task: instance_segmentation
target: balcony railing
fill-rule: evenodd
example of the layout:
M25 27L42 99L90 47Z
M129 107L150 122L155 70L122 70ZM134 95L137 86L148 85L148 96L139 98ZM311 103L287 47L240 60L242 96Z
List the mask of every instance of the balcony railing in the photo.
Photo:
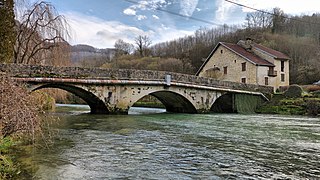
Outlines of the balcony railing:
M268 70L268 76L273 77L277 76L277 71L272 71Z

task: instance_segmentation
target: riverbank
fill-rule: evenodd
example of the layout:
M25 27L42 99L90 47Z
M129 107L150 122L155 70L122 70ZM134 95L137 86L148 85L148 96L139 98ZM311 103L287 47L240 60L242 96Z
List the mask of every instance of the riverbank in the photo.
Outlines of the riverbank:
M320 89L320 86L308 86L302 87L295 85L288 87L288 90L282 93L277 93L273 95L270 101L265 103L256 110L257 113L268 114L272 114L293 115L299 115L320 116L320 91L317 89Z
M12 179L16 179L23 180L32 179L38 168L38 166L33 160L34 153L36 148L34 144L31 144L26 141L21 140L21 138L15 137L0 138L0 180Z
M53 108L55 103L53 99L43 93L38 92L30 94L26 88L4 75L0 75L0 93L1 91L0 112L0 179L30 179L32 178L30 170L31 164L28 158L32 157L31 150L39 135L41 135L41 140L45 137L43 129L48 122L43 120L44 111L49 108ZM17 157L27 157L23 159Z

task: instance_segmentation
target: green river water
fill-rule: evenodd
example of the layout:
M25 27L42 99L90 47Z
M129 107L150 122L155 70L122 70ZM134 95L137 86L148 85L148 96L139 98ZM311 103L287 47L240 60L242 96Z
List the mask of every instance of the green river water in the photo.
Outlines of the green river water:
M129 115L95 115L87 114L88 109L77 106L72 107L60 106L54 115L61 118L53 128L59 131L54 139L55 143L53 148L47 149L34 153L35 162L39 165L39 169L36 173L35 179L126 179L273 179L320 179L320 119L300 116L255 115L223 114L171 114L167 113L153 114L164 111L159 109L132 108Z

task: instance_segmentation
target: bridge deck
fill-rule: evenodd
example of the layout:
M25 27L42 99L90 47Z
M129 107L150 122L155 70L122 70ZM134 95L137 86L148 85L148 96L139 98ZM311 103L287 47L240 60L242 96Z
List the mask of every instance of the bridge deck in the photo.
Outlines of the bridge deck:
M126 81L143 83L144 82L163 82L165 86L165 77L170 74L170 83L179 84L199 86L210 88L220 88L232 90L238 90L252 92L259 92L265 94L269 94L273 92L273 88L268 86L261 86L252 84L248 84L225 81L219 81L214 79L185 74L161 71L142 70L128 69L113 69L91 68L69 67L38 66L34 65L10 64L0 64L0 72L9 74L9 76L17 78L32 78L37 79L46 78L47 80L51 78L59 78L67 80L79 81L94 82L107 82L111 83L122 82Z

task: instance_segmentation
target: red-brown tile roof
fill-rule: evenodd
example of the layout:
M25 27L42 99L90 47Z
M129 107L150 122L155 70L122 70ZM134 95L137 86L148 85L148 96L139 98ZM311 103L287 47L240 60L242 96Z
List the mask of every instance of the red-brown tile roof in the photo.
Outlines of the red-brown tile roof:
M274 66L274 64L254 54L249 52L245 49L239 45L230 43L221 42L219 43L228 49L239 55L247 60L252 63L257 65L266 66Z
M263 59L256 55L247 51L242 47L239 45L230 43L220 42L218 44L213 50L197 72L196 75L198 75L213 55L220 45L222 45L226 48L242 57L252 63L256 65L267 66L275 66L274 64L264 59Z
M254 43L254 48L260 49L259 50L264 52L274 57L274 58L281 59L287 59L285 60L291 59L288 56L283 53L267 47Z

